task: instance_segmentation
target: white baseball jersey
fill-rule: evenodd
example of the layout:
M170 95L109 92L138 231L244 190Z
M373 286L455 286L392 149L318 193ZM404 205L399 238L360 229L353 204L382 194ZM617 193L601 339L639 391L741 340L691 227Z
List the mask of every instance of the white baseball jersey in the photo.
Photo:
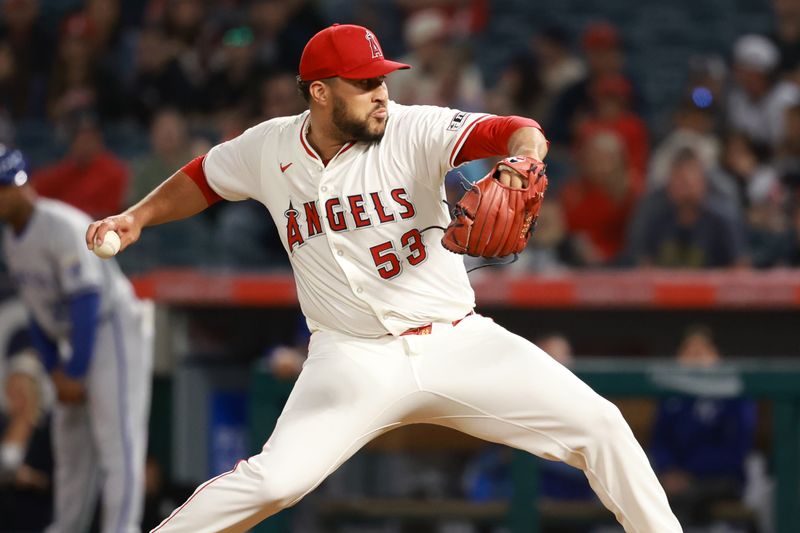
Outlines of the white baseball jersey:
M116 305L134 302L134 294L130 283L113 260L104 261L87 251L84 238L86 229L91 222L86 214L64 203L46 199L38 199L33 214L22 234L16 236L8 225L3 228L3 243L9 271L21 297L45 333L54 340L67 338L69 332L68 297L87 291L97 291L101 298L100 317L107 316Z
M135 296L132 287L114 260L101 260L86 248L84 236L90 220L83 212L61 202L39 198L25 230L18 236L7 226L3 228L3 242L7 265L24 303L48 337L60 347L68 346L70 330L69 298L87 291L97 291L100 296L99 322L89 369L82 379L87 391L87 401L79 405L55 405L52 426L54 440L55 478L54 522L46 529L47 533L68 533L88 530L98 492L102 492L102 532L138 533L143 503L143 475L147 436L152 356L152 320L147 310Z
M454 166L456 157L474 125L489 116L430 106L405 106L390 102L386 132L380 143L348 143L325 166L306 138L309 114L274 119L255 126L238 137L213 148L204 159L204 170L210 187L226 200L256 199L268 208L279 230L294 270L299 302L312 331L331 330L361 337L378 337L389 333L397 335L408 329L436 321L462 319L474 306L474 297L461 256L449 252L440 245L441 230L420 231L434 225L446 227L450 220L444 194L444 174Z

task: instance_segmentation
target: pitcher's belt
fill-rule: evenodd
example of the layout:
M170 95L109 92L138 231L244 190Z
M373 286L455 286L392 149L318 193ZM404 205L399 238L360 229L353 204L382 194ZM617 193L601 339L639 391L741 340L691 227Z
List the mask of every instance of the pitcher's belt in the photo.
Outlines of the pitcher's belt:
M401 333L400 336L413 335L427 335L431 333L433 325L430 323L425 325L413 328L408 329ZM474 314L474 311L470 311L468 314L461 318L451 322L451 326L455 326L459 323L465 318Z

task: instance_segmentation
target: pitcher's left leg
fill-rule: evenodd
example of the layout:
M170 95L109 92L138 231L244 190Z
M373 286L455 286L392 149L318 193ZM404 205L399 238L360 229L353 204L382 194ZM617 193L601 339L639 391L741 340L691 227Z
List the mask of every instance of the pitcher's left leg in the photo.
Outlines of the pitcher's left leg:
M655 475L644 452L617 408L592 390L569 371L533 344L495 324L489 319L477 316L466 319L448 334L441 347L420 357L419 376L423 389L441 395L447 412L440 417L426 421L448 426L489 441L501 443L550 459L560 460L583 470L595 492L629 533L678 533L682 528L670 509L666 496Z

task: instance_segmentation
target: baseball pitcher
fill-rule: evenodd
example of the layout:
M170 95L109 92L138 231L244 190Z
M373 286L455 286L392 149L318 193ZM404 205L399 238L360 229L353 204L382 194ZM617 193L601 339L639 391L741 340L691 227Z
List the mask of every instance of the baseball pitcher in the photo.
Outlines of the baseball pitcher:
M475 300L460 253L499 258L521 251L531 233L547 183L543 162L548 145L538 123L525 117L501 117L429 106L403 106L390 101L384 76L410 66L385 59L376 36L365 27L335 24L314 36L306 45L299 67L298 85L310 108L300 115L267 120L191 162L128 211L91 224L85 237L89 249L100 244L109 230L121 235L123 249L137 240L143 227L194 215L220 199L235 201L253 198L265 205L277 226L293 268L299 301L312 333L308 359L274 431L259 454L238 463L234 469L203 484L154 532L242 532L265 518L299 501L368 441L398 426L415 423L437 424L581 468L602 501L629 533L673 533L681 531L646 457L618 410L533 344L474 312ZM509 155L459 201L452 223L445 202L443 181L446 171L472 159Z

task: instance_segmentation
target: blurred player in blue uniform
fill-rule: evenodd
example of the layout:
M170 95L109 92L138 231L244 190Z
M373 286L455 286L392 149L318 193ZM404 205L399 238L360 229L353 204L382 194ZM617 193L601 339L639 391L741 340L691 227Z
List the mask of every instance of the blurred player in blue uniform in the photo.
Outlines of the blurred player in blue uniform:
M78 533L88 530L98 493L102 489L101 529L103 533L138 533L142 509L144 459L146 450L152 356L151 316L145 305L136 298L131 286L114 260L101 260L85 249L84 232L90 221L85 214L61 202L37 198L27 183L26 163L20 151L0 145L0 220L3 224L3 247L9 272L29 312L32 342L39 352L55 386L58 402L53 415L53 437L56 468L54 481L55 497L54 520L47 533Z

